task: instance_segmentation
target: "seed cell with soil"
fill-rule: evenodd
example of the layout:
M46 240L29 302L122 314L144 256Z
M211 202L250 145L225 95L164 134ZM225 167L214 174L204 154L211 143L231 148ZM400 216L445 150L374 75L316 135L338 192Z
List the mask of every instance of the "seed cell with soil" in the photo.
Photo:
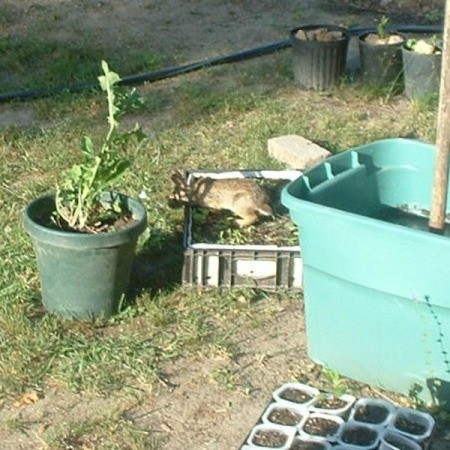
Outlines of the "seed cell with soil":
M338 416L322 414L318 413L312 413L305 422L302 427L300 431L308 436L318 437L322 437L331 440L335 440L340 430L344 423L343 419Z
M284 405L279 405L276 403L272 403L268 408L266 412L263 416L263 421L287 426L296 426L300 424L303 419L307 416L307 412L294 409Z

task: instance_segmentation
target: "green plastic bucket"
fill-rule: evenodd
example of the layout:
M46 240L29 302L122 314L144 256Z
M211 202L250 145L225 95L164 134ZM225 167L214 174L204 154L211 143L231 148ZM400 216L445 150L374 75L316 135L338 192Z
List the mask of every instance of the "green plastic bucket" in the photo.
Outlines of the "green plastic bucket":
M422 399L443 405L449 396L450 370L450 289L450 239L446 236L431 234L427 228L427 219L422 217L430 207L435 149L432 145L406 139L392 139L374 142L336 155L308 171L301 177L287 185L282 193L282 203L289 208L292 219L298 227L304 267L304 290L308 352L312 359L354 379L406 394L418 388Z
M28 205L24 212L24 227L33 239L41 282L43 303L48 312L67 318L78 319L107 318L119 312L122 296L127 292L137 240L140 234L145 230L147 222L146 209L139 201L123 196L119 196L133 216L134 222L126 228L108 233L86 234L58 230L45 226L55 208L54 194L50 193L37 198ZM105 194L105 200L112 199L117 194Z

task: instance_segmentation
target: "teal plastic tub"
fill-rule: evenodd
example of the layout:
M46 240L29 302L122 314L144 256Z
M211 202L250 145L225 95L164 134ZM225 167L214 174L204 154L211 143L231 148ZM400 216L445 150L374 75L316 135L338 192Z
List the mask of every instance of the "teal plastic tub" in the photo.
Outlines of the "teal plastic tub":
M308 352L312 359L354 379L405 394L418 391L422 400L444 405L450 397L450 237L429 233L427 216L430 206L434 166L435 146L401 138L374 142L336 155L310 170L287 186L282 193L282 203L289 208L292 219L299 228L300 246L304 263L304 290Z

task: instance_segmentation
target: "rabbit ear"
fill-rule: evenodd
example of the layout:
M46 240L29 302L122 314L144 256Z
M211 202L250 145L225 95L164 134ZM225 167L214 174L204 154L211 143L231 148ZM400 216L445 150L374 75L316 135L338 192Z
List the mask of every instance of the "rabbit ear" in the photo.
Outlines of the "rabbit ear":
M181 185L185 184L184 178L181 173L177 170L174 170L171 175L171 179L176 185L183 184Z
M174 170L171 175L171 180L173 181L174 185L172 194L169 196L169 200L176 203L181 203L189 201L189 198L187 184L183 176L180 171Z

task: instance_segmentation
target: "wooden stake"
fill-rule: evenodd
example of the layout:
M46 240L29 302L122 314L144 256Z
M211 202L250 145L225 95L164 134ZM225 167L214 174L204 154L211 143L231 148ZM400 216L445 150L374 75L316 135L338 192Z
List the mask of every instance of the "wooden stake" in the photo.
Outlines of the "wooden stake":
M450 0L446 0L442 63L439 98L439 103L437 127L436 152L434 178L432 192L429 226L430 230L442 234L445 226L445 220L448 185L448 179L450 144Z

